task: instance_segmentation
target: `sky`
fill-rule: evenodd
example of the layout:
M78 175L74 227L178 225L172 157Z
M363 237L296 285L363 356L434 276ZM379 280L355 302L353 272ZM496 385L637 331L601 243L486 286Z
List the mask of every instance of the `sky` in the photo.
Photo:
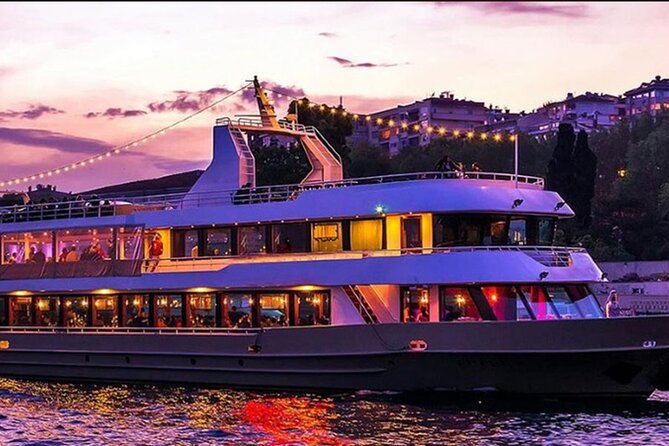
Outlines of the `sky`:
M351 113L368 113L450 90L456 96L521 111L531 111L546 102L564 98L568 92L602 92L619 95L658 75L669 76L666 44L669 40L669 3L426 2L402 3L84 3L4 3L0 4L0 182L31 175L80 160L156 131L225 96L255 75L281 91L307 95L313 101L337 104L341 95L344 105ZM217 117L256 112L248 95L237 95L166 133L123 154L66 173L21 185L44 183L56 184L60 190L75 191L206 167L211 157L211 129ZM285 111L285 102L276 101L277 112Z

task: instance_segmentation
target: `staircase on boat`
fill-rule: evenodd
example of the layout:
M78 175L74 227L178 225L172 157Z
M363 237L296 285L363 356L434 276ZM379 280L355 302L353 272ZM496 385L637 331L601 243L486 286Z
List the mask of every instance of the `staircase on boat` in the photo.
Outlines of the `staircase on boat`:
M363 319L368 324L379 323L379 320L372 308L365 298L365 296L357 285L348 285L343 287L345 292Z

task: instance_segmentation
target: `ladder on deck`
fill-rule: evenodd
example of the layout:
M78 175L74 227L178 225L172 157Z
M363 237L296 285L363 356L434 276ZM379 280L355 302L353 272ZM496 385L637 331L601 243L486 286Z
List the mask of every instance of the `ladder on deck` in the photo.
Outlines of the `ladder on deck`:
M242 132L238 129L231 127L229 129L234 144L240 159L240 181L241 185L248 184L252 187L255 187L255 176L256 172L255 165L255 159L251 150Z
M316 133L307 133L299 138L304 147L312 169L308 176L303 181L303 183L330 181L338 181L343 179L342 168L341 162L335 155L334 151L327 146Z
M364 320L367 324L378 323L380 322L358 286L356 285L348 285L343 287L345 292Z

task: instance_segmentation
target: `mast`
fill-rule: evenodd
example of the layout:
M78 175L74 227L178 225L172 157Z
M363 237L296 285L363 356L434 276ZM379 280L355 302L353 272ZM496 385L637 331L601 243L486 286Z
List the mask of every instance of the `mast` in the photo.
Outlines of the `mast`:
M257 77L258 76L254 76L253 83L255 91L255 95L259 110L262 123L264 127L280 128L279 127L274 108L270 103L268 98Z

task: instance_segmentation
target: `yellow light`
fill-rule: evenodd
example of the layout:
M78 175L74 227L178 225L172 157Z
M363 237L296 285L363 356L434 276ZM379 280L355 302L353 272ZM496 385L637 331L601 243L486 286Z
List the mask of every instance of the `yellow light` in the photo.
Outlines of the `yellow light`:
M323 105L322 104L319 108L320 111L324 111L326 107Z
M66 301L65 305L66 307L70 307L72 306L72 302L69 300L67 301Z
M305 285L296 287L294 288L298 291L313 291L317 289L317 287L312 285Z
M342 114L342 116L346 117L348 114L346 111L343 111Z
M303 99L302 101L301 99L297 101L298 105L302 105L303 103Z
M249 298L248 303L249 301L249 305L253 305L254 301L254 300L253 298Z
M419 131L420 127L418 124L414 124L416 125L413 125L413 130L415 131Z
M484 132L480 134L481 141L482 140L486 140L488 136L487 133Z
M205 287L194 287L187 290L187 291L195 293L203 293L215 291L213 288Z
M464 297L460 296L457 296L456 298L456 302L458 305L462 305L466 302L465 301Z
M395 125L395 121L391 119L389 119L388 123L388 127L389 126L391 127Z
M371 119L371 116L366 116L365 119L367 122L371 121L372 117Z
M407 129L408 128L408 124L406 122L402 122L401 125L401 126L403 129Z
M432 129L434 128L430 126L428 127L427 128L427 133L432 133L434 129Z
M453 132L453 136L455 137L459 137L460 135L460 131L458 130L454 130Z
M39 178L44 178L45 174L43 173L42 172L39 176Z
M335 108L331 108L330 111L331 114L335 114L337 113L337 109Z
M472 139L474 137L474 133L473 131L469 131L470 132L467 132L466 136L468 137L466 138Z
M501 141L501 139L502 139L500 134L495 134L493 137L493 139L497 142Z
M30 176L32 177L29 179L34 180L36 179L36 176Z
M438 130L438 133L443 136L446 132L446 129L444 127L440 127Z
M116 292L117 291L113 289L103 288L102 289L98 289L93 291L94 294L102 295L106 295L115 294Z
M377 118L376 120L376 124L378 125L382 125L383 123L383 119L381 118Z
M359 117L360 116L356 114L352 114L354 115L352 116L354 120L357 120Z
M88 301L87 299L83 299L82 302L82 306L84 307L88 307Z
M622 168L617 171L618 176L622 178L626 176L627 174L627 173L626 169L622 169Z
M30 292L25 290L20 290L12 292L11 291L10 295L17 296L29 296L30 294Z
M316 104L310 102L308 105L308 108L313 108Z
M498 296L496 294L492 294L491 296L491 300L494 302L497 302L498 300Z
M509 140L512 142L514 142L516 138L516 136L514 135L510 135Z

